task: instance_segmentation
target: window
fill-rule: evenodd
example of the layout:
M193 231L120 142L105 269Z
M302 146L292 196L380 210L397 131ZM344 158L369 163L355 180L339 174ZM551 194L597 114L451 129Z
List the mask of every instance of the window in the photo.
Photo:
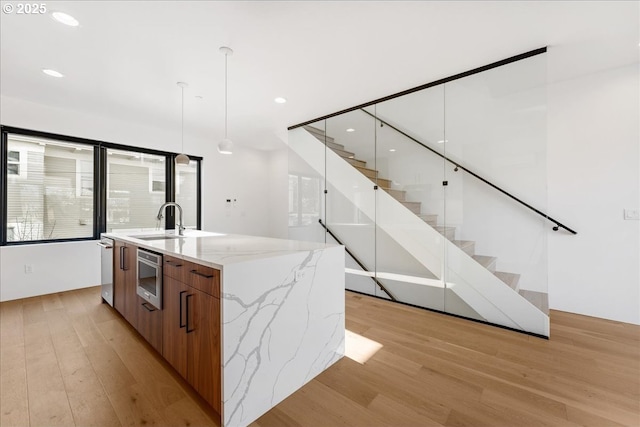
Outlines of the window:
M8 161L7 159L8 167L8 175L20 176L20 151L16 151L10 150L12 151L8 151Z
M199 162L192 159L188 165L176 165L176 195L175 200L183 209L183 223L186 228L197 228L199 223L198 218L198 197L199 191L198 168Z
M93 224L93 191L82 193L80 186L83 178L93 183L93 147L53 140L15 135L9 135L7 139L7 241L30 241L92 237L94 233Z
M140 152L107 149L106 222L107 233L116 230L142 231L151 229L164 228L164 223L160 223L157 219L158 208L167 200L164 189L164 177L166 173L166 160L164 156L147 154ZM158 190L158 184L153 183L162 182L162 191Z
M309 225L317 221L320 216L321 204L321 184L318 178L289 174L289 226L302 226Z
M173 228L176 220L170 208L165 215L165 221L157 221L158 208L166 201L176 201L183 207L185 227L200 228L200 158L192 156L190 165L173 165L175 154L156 151L2 126L0 151L3 155L0 166L0 245L24 242L79 240L98 239L101 232L119 230L139 231L143 230Z

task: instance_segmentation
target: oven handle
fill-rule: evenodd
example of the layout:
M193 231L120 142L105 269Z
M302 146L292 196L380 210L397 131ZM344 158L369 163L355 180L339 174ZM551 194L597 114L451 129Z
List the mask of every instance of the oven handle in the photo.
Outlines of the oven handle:
M156 311L156 309L152 307L153 308L148 307L149 303L146 302L142 304L141 303L142 307L143 307L150 312Z
M190 311L189 300L190 297L193 297L193 294L188 294L186 297L186 332L189 333L193 332L196 329L189 329L189 315Z
M141 263L145 264L151 267L160 269L161 268L161 264L152 262L153 261L149 261L143 258L137 258L137 261Z
M186 322L185 324L182 323L183 315L183 306L182 302L183 300L182 295L188 291L181 291L179 294L179 324L180 328L184 328L186 326Z

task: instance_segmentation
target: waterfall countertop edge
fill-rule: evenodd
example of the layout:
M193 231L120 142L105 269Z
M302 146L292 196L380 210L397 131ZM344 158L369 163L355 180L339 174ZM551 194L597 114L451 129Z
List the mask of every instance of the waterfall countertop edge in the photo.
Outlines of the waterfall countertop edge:
M133 232L122 233L118 232L102 233L102 236L132 244L141 248L193 262L217 269L222 269L227 265L281 256L301 252L325 249L338 246L334 244L301 241L235 234L229 234L195 230L186 230L183 237L176 235L172 229L167 231Z

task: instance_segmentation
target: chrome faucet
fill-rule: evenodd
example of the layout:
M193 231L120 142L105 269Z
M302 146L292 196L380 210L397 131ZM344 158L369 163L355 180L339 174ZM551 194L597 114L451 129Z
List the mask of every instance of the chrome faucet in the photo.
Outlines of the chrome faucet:
M157 219L160 220L163 218L163 209L164 209L168 206L174 206L178 208L179 214L179 219L178 234L183 237L185 228L183 225L183 211L181 207L178 203L172 202L165 202L160 208L158 212Z

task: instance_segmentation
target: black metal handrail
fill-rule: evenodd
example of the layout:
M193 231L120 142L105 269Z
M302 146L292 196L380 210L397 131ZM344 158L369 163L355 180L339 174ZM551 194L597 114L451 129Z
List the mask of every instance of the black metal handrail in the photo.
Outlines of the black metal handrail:
M377 120L382 124L394 130L407 138L423 147L454 165L455 167L454 171L460 169L464 171L493 188L503 194L523 205L554 224L553 230L557 231L561 228L575 235L577 232L553 218L547 214L534 207L499 187L453 160L435 150L413 137L364 109L359 109L362 111Z
M335 239L337 243L345 247L345 250L350 257L366 272L370 272L364 265L363 263L359 261L357 257L350 251L346 245L345 246L322 221L322 219L318 219L318 221L323 228ZM376 277L370 277L389 297L393 301L397 301L396 299Z

